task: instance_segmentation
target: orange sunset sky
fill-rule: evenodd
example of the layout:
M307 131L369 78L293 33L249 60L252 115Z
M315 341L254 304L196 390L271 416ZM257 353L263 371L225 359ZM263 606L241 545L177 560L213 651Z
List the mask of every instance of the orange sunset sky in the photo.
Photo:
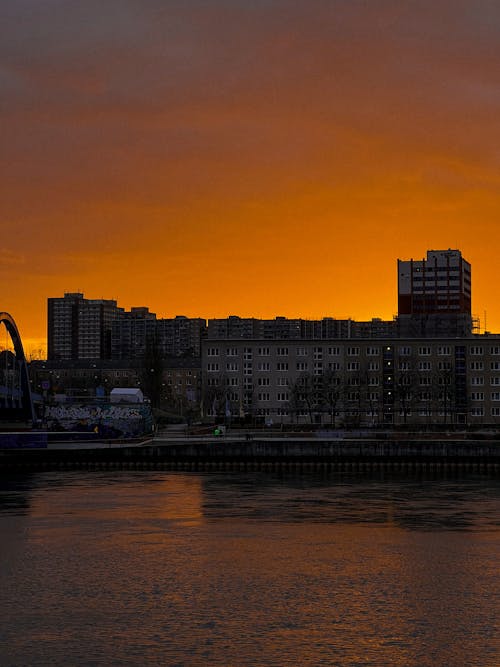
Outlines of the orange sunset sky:
M500 276L500 3L495 0L301 0L178 0L18 0L0 5L0 134L1 138L0 233L1 308L15 317L27 348L46 342L46 298L79 289L89 298L116 298L122 307L146 305L160 316L257 316L390 318L397 312L397 257L422 259L427 249L459 248L472 264L474 311L490 331L500 331L500 305L496 294Z

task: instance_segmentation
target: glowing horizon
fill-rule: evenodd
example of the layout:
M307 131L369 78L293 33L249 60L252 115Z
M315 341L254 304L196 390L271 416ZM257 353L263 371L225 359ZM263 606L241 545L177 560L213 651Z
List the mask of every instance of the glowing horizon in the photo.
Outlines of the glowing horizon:
M500 312L494 287L500 282L498 255L500 236L499 157L494 137L500 134L497 64L500 39L500 7L488 2L480 8L470 0L411 3L382 0L366 3L273 1L262 3L212 1L208 4L111 3L104 9L94 0L83 3L26 0L0 9L3 152L0 269L3 287L0 308L13 314L24 341L46 339L47 298L78 290L88 298L113 298L124 308L145 305L159 317L273 317L391 319L397 312L397 259L422 259L428 249L458 248L472 266L472 311L491 332L500 331Z

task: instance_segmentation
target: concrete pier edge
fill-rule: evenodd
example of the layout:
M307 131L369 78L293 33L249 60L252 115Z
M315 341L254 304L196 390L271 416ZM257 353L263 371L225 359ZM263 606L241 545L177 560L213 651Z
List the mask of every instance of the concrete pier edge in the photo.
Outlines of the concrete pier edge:
M212 438L169 441L161 439L145 446L127 446L92 449L0 449L0 473L63 470L168 470L188 472L310 472L372 472L380 470L409 473L450 471L497 474L500 470L500 440L407 440L403 441L383 440L357 440L277 439L256 438L249 441Z

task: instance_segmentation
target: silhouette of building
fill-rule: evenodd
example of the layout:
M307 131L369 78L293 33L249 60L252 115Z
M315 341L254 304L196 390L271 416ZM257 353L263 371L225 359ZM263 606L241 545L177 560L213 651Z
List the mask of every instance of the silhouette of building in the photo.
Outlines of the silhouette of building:
M48 298L48 359L105 359L111 357L111 335L112 323L122 315L123 309L118 307L116 300L92 299L85 299L82 293L65 293L64 297Z
M471 315L471 265L462 256L460 250L427 250L427 257L418 261L412 259L408 261L398 260L398 315L456 314L462 313Z
M130 312L125 312L121 318L112 323L112 359L138 359L144 357L148 345L154 345L163 358L184 356L199 357L201 341L206 332L206 321L201 318L190 318L183 316L157 319L154 313L149 312L148 308L132 308Z
M471 335L473 322L471 312L471 265L462 256L460 250L428 250L426 258L416 261L412 259L408 261L398 260L398 336L447 336L454 337Z

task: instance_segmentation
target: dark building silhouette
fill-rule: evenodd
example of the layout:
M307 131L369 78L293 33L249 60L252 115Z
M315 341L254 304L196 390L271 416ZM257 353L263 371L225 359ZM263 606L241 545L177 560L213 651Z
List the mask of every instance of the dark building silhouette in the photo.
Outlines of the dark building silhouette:
M417 261L412 259L407 261L398 260L398 335L415 337L436 336L458 337L471 335L473 323L471 312L471 265L462 256L460 250L428 250L426 258Z
M48 298L48 359L54 360L85 359L105 359L111 357L111 331L113 321L121 317L123 309L118 307L116 300L92 299L85 299L82 293L65 293L63 298Z

